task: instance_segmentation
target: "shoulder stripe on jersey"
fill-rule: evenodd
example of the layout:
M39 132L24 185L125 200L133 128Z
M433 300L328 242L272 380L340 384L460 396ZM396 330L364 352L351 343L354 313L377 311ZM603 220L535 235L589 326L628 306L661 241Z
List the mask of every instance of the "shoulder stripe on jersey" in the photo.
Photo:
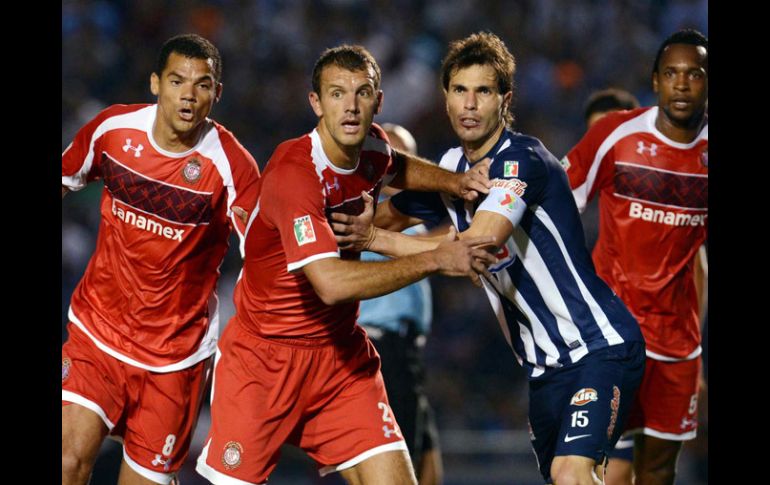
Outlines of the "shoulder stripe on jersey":
M113 197L132 207L172 222L194 225L201 224L208 224L212 219L211 203L211 194L196 192L185 189L154 180L131 170L104 153L102 170L105 186Z
M152 128L152 121L154 114L155 105L151 105L128 113L112 116L106 119L95 129L91 137L87 154L83 164L78 172L72 175L62 177L62 184L74 190L85 186L87 175L90 171L93 164L94 156L94 145L97 140L108 131L119 129L133 129L145 131Z
M634 164L616 163L614 179L615 192L633 198L671 206L675 206L687 208L700 208L707 207L708 197L708 177L667 171L656 170Z
M648 126L645 119L654 110L650 109L643 112L639 115L619 125L602 143L596 153L588 171L586 178L583 184L573 189L572 191L578 207L582 212L587 204L588 197L593 187L602 161L610 149L621 139L634 133L646 131ZM567 157L568 164L572 162Z

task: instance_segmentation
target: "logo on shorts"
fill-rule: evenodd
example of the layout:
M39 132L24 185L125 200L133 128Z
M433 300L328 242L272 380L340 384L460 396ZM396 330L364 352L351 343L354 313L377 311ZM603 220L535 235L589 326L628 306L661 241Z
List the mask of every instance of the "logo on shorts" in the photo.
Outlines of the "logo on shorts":
M243 449L240 443L235 441L231 441L226 444L222 457L222 462L226 470L231 470L237 468L241 463L241 457Z
M503 172L504 177L518 177L519 167L519 161L504 161L504 168Z
M609 425L607 429L607 436L610 440L615 428L619 408L620 396L620 391L617 386L613 386L613 397L610 403L611 411L610 421Z
M186 182L192 184L197 182L200 179L202 172L201 162L196 159L191 159L187 164L182 171L182 175Z
M70 374L71 360L68 358L63 358L62 361L62 381L66 380L69 376Z
M294 233L297 241L300 246L309 243L315 242L316 238L311 220L309 214L302 217L294 219Z
M582 388L573 395L570 402L570 405L582 406L594 401L598 401L598 394L596 390L592 388Z

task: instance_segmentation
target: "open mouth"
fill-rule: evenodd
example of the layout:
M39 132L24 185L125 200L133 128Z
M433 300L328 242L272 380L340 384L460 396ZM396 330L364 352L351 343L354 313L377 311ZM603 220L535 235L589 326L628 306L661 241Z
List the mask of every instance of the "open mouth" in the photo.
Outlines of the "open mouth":
M343 131L347 134L355 134L359 131L360 125L360 121L356 120L347 120L342 122Z
M460 124L465 128L474 128L479 126L481 121L475 118L461 117L460 120Z
M194 113L192 109L190 108L182 108L177 111L180 118L185 121L192 121L194 117Z

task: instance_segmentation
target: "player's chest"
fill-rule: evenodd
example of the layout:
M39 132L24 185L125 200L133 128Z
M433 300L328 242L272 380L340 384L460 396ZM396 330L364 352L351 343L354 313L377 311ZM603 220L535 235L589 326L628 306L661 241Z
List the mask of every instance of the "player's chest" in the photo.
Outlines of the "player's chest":
M99 157L100 170L106 188L117 202L150 214L181 224L196 224L210 222L215 206L220 203L224 193L222 181L212 161L196 152L180 157L170 157L155 150L146 138L132 136L112 137L100 146L95 155Z
M616 146L614 155L613 178L612 190L618 195L685 208L701 208L707 206L708 188L708 148L707 143L698 144L688 149L673 147L651 137L624 141Z
M362 192L368 193L376 202L382 185L385 168L372 163L363 164L353 173L343 174L328 170L323 170L321 181L323 188L327 212L339 212L356 215L360 214L364 208L364 203Z

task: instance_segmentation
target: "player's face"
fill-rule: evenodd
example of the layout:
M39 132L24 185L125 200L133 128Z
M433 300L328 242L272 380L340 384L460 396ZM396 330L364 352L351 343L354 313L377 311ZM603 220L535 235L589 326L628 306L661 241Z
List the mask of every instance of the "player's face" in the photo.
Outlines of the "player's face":
M452 127L466 149L485 151L493 146L499 133L505 126L504 113L512 97L512 93L501 94L498 89L496 73L490 65L476 65L458 69L451 73L448 88L445 92L447 113Z
M705 48L686 44L670 44L663 52L659 61L658 72L653 75L653 89L658 95L658 106L670 123L683 128L690 128L697 125L702 119L708 97L708 77L706 69L707 55Z
M322 70L320 78L320 94L311 91L309 96L311 105L319 120L319 129L322 137L330 136L343 151L361 148L372 123L374 115L380 111L382 95L382 91L376 89L373 69L353 71L330 64Z
M151 92L157 96L159 106L157 123L162 123L174 133L183 137L197 129L209 114L215 101L219 99L221 92L221 83L216 83L211 60L191 58L172 52L160 77L153 73L151 77Z

